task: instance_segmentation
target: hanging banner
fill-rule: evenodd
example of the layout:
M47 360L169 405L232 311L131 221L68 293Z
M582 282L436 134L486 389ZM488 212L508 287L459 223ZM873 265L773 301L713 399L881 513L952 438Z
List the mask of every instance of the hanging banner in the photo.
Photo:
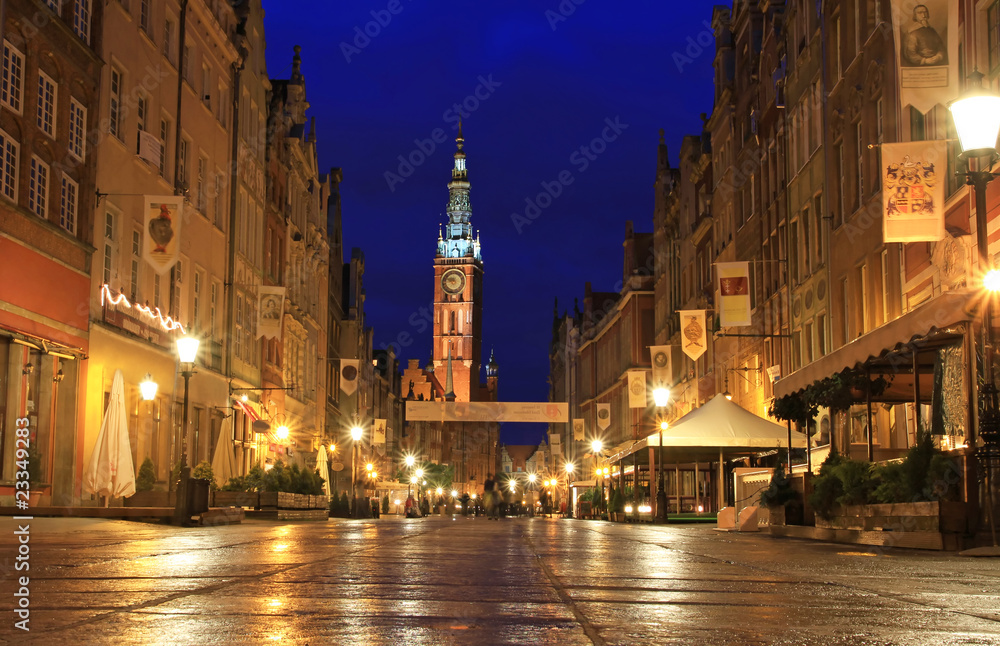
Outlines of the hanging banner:
M184 196L144 196L144 221L143 258L159 275L164 275L172 268L179 258Z
M911 105L924 115L938 104L944 105L950 100L960 94L958 72L959 20L958 13L959 3L954 0L892 0L891 16L893 17L900 89L900 102L902 106Z
M358 383L358 372L359 360L353 359L340 359L340 370L341 390L348 396L353 395L357 389Z
M707 339L705 323L706 310L683 310L678 312L680 317L680 327L682 334L682 351L693 360L697 360L707 349Z
M579 442L584 441L585 437L585 424L583 418L573 418L573 440Z
M884 218L883 229L884 242L938 241L945 237L944 205L944 173L940 172L947 168L947 149L945 141L916 141L882 145L883 199Z
M386 419L376 419L374 421L374 427L372 444L376 446L384 446L386 442Z
M597 425L602 430L607 430L610 425L610 404L604 403L597 403Z
M276 338L281 338L281 324L283 313L283 305L285 293L285 287L265 286L258 286L258 312L257 337Z
M630 408L645 408L647 404L646 387L646 376L644 371L638 370L632 370L628 372L628 395Z
M742 326L751 326L751 312L749 262L732 262L730 263L716 263L720 306L719 314L721 327Z
M652 370L652 377L653 387L668 387L671 383L671 371L672 367L671 358L671 346L667 345L662 346L650 346Z

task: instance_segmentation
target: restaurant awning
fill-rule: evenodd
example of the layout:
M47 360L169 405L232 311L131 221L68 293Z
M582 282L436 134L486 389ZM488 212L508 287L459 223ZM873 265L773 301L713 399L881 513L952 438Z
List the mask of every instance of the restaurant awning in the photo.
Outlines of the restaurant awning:
M975 318L979 299L969 291L964 290L945 293L926 302L895 320L883 325L779 380L774 383L774 397L781 397L800 391L814 383L846 369L855 367L896 352L926 349L954 342L963 336L964 330L952 327Z

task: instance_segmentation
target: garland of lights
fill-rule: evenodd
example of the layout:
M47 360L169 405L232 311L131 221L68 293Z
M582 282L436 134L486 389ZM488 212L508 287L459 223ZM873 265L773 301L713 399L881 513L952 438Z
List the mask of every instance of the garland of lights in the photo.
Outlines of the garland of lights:
M101 299L102 307L107 302L114 306L124 303L125 307L136 309L147 317L159 322L160 326L168 332L179 329L183 335L185 331L182 324L174 320L170 316L164 317L158 307L151 308L137 303L135 304L130 303L122 291L117 297L113 295L108 285L104 284L101 288Z

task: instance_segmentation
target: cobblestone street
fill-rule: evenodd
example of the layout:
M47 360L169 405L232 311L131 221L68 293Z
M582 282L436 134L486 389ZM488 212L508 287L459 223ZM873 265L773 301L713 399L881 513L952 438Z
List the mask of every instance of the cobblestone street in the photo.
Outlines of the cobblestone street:
M127 522L78 519L36 519L30 522L30 572L13 572L16 549L5 548L2 599L5 618L1 638L16 644L212 644L279 642L289 644L773 644L1000 644L1000 561L910 550L866 551L853 547L775 538L762 534L719 533L704 525L650 526L574 520L435 518L291 523L252 521L237 526L187 529ZM15 629L16 576L29 575L30 633ZM9 538L18 528L13 520L3 520Z

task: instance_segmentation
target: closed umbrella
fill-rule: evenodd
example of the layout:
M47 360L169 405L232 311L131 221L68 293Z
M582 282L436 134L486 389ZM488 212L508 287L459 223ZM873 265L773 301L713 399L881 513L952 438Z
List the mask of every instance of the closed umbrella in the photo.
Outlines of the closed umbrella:
M220 488L227 484L230 479L236 476L234 450L232 438L232 416L223 419L212 461L212 469L216 482Z
M320 476L324 480L323 489L329 499L330 494L330 486L329 482L330 478L329 468L327 454L324 446L320 445L317 455L317 466Z
M124 391L124 381L121 369L115 371L108 405L90 461L84 477L84 488L89 492L109 497L129 497L135 493L135 476L128 435L128 422Z

